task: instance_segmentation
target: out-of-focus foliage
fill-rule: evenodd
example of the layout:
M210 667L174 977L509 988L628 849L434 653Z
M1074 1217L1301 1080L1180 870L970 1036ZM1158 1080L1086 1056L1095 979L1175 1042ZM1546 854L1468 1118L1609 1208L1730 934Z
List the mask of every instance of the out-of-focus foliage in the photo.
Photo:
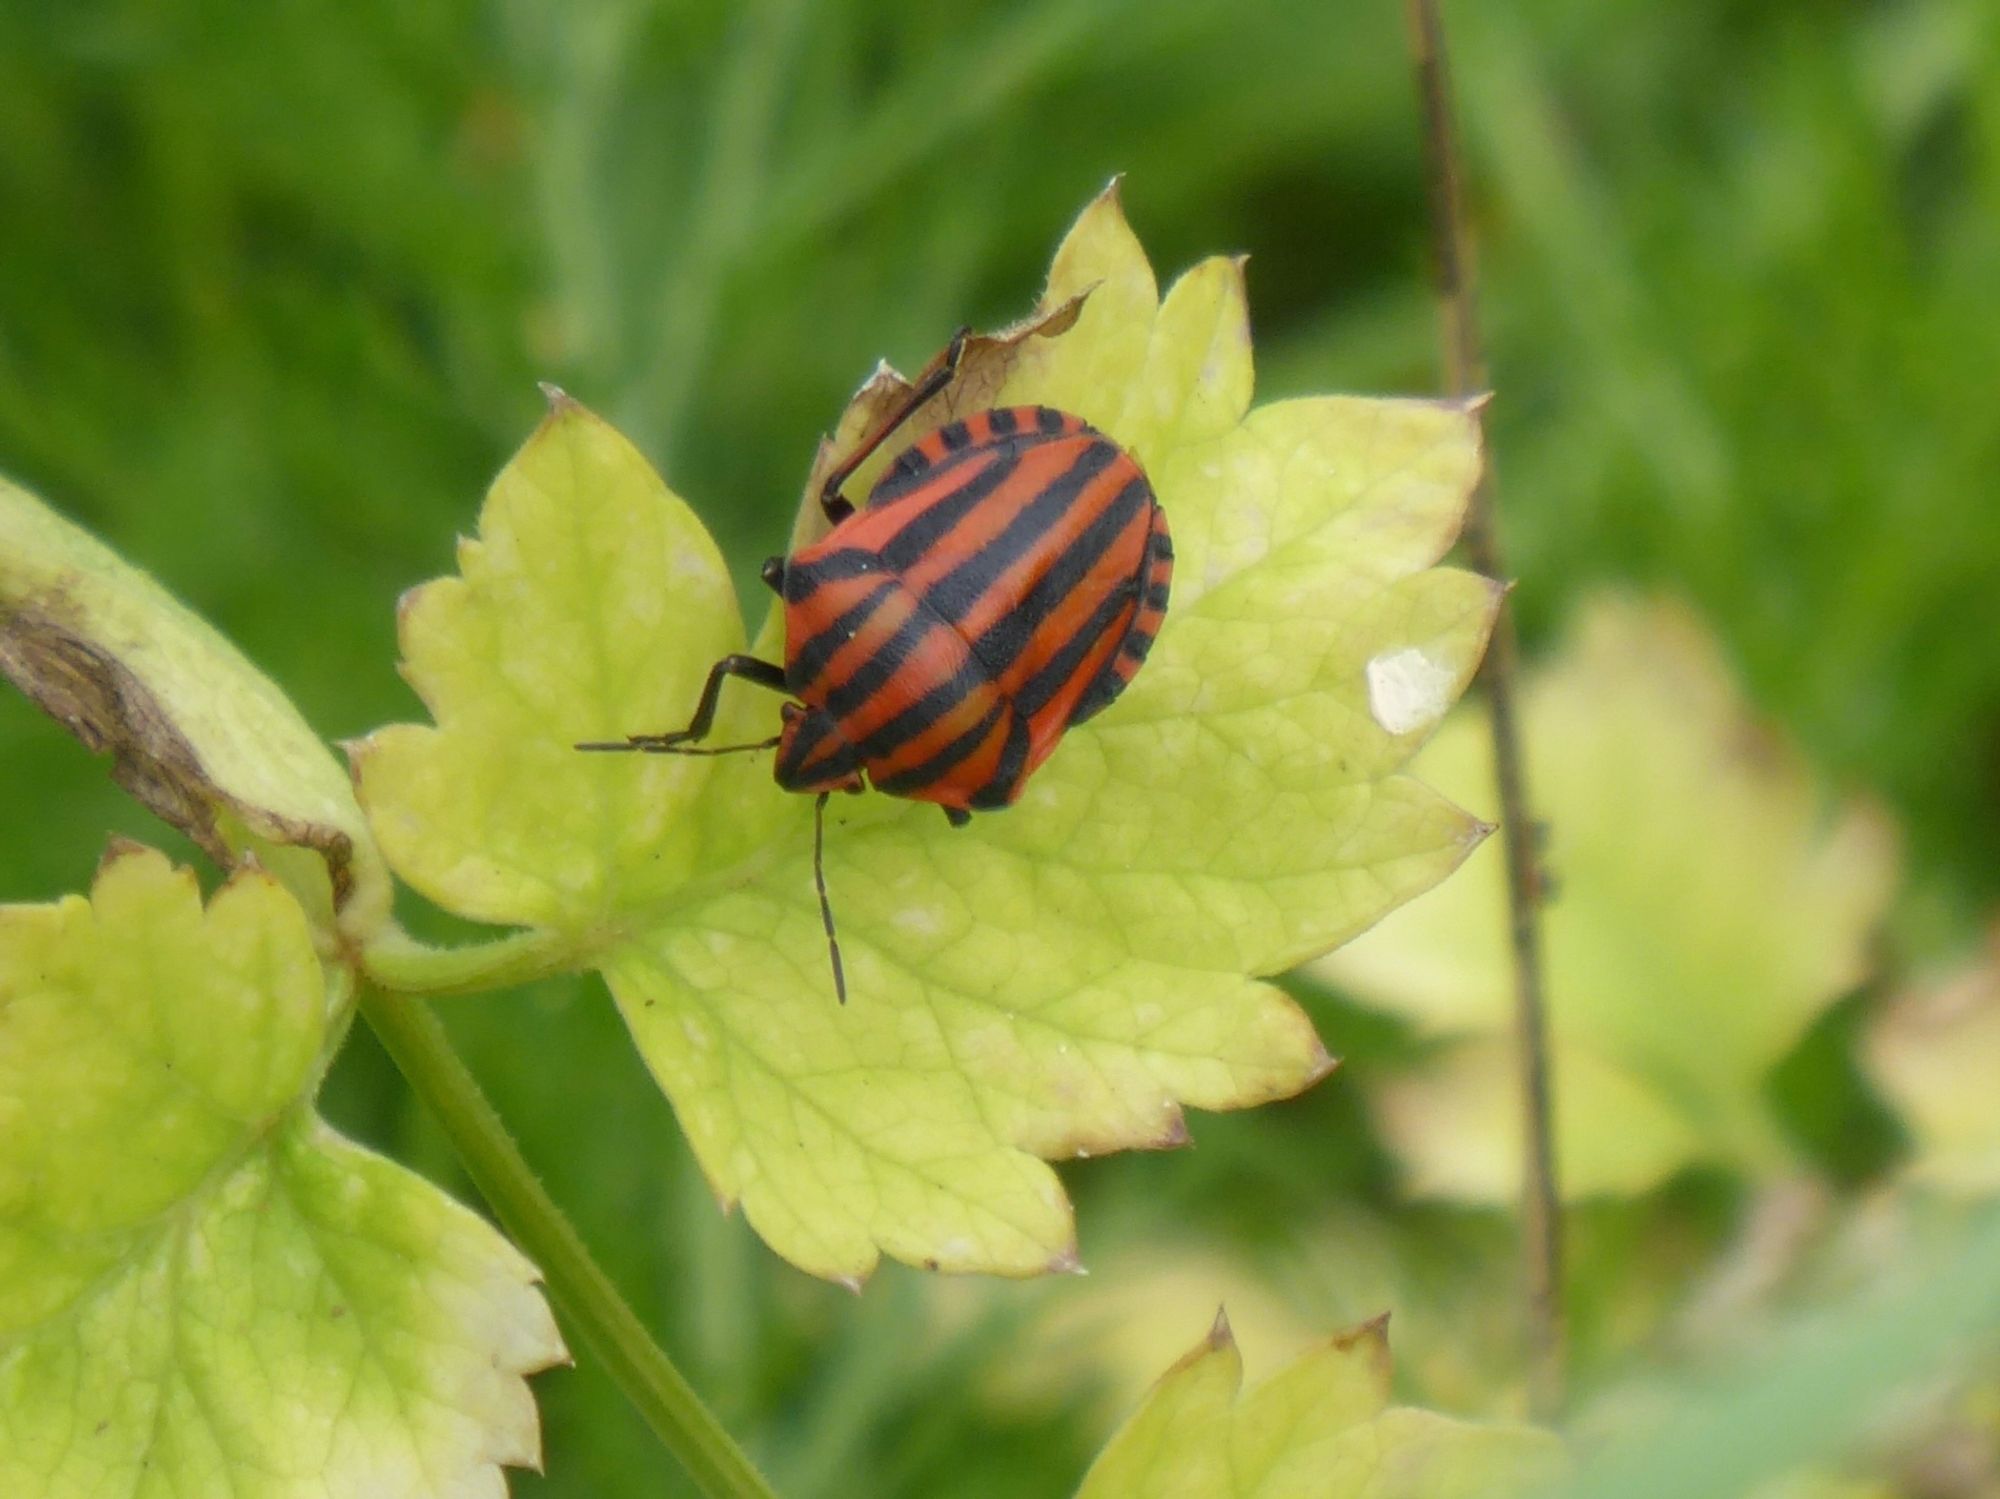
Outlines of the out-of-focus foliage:
M206 0L20 0L0 14L0 466L103 535L244 646L335 737L417 711L393 670L395 593L450 566L451 542L555 380L620 423L680 492L697 495L741 582L783 539L816 439L878 354L915 366L957 325L1016 315L1073 207L1121 169L1132 220L1163 268L1223 245L1247 250L1264 398L1314 389L1425 390L1434 380L1421 170L1397 7L1144 0L860 4L319 0L255 12ZM1554 640L1576 597L1608 578L1691 599L1756 707L1839 789L1878 792L1906 833L1906 883L1883 962L1945 961L1969 947L2000 886L2000 511L1982 501L2000 464L1991 269L2000 259L2000 16L1985 0L1844 7L1525 0L1513 7L1449 3L1480 232L1504 527L1531 652ZM1416 1059L1403 1029L1331 997L1307 996L1344 1070L1293 1105L1195 1123L1198 1151L1072 1169L1093 1277L995 1293L886 1270L860 1301L784 1270L714 1205L602 992L568 980L452 1010L453 1031L590 1243L788 1496L1068 1493L1105 1436L1098 1404L987 1400L981 1374L1042 1305L1088 1301L1136 1246L1198 1242L1282 1291L1305 1329L1354 1322L1394 1303L1401 1377L1425 1403L1465 1411L1507 1408L1515 1277L1502 1216L1404 1203L1355 1085ZM1591 1205L1573 1219L1572 1301L1584 1398L1622 1370L1683 1356L1675 1310L1745 1216L1740 1183L1700 1172L1633 1206ZM86 886L107 826L159 838L88 758L11 694L0 694L0 897L34 901ZM1785 1130L1837 1184L1871 1181L1905 1147L1853 1064L1866 996L1822 1016L1768 1084ZM552 1469L522 1495L674 1494L651 1439L589 1364L540 1379ZM326 1104L343 1126L461 1187L442 1140L361 1036L335 1069Z
M1229 1323L1219 1314L1210 1335L1165 1373L1094 1464L1077 1499L1497 1499L1547 1480L1557 1465L1559 1446L1549 1434L1521 1428L1471 1425L1390 1403L1391 1372L1385 1323L1379 1319L1335 1335L1253 1390L1242 1391L1243 1365Z
M2000 1320L2000 1215L1988 1209L1947 1247L1925 1246L1871 1281L1838 1294L1832 1304L1776 1319L1730 1367L1687 1382L1673 1403L1629 1412L1622 1434L1599 1433L1571 1480L1553 1488L1549 1499L1709 1499L1718 1495L1754 1494L1791 1479L1804 1493L1930 1495L1984 1496L1993 1470L1924 1462L1916 1453L1900 1464L1887 1448L1912 1415L1910 1393L1935 1383L1944 1369L1963 1370L1970 1354L1989 1349ZM1879 1471L1846 1475L1813 1465L1831 1450L1873 1445L1868 1465Z
M1902 1117L1913 1139L1912 1178L1954 1195L1975 1198L2000 1196L2000 1061L2000 948L1994 949L1979 963L1911 987L1880 1016L1867 1036L1866 1055L1871 1075Z
M1820 1014L1867 975L1867 952L1896 875L1893 840L1880 815L1866 806L1830 807L1792 747L1759 730L1698 623L1667 606L1604 598L1585 602L1567 645L1521 684L1521 722L1552 893L1542 925L1563 1189L1574 1197L1645 1190L1692 1162L1719 1163L1761 1175L1785 1168L1787 1152L1762 1093L1764 1078ZM1408 1019L1447 1047L1413 1075L1378 1085L1381 1126L1420 1193L1499 1203L1518 1196L1520 1124L1512 1054L1513 977L1501 849L1489 845L1462 874L1314 966L1314 973ZM1458 714L1419 757L1427 774L1466 806L1495 813L1490 735L1482 715Z

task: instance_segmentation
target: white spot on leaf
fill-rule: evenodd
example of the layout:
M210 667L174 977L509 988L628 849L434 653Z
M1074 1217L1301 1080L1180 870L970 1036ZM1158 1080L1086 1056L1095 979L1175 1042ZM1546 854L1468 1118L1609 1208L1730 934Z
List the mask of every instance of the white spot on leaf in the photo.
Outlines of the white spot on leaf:
M1366 668L1370 710L1377 723L1390 734L1403 735L1434 724L1451 704L1457 675L1418 648L1412 647L1371 658Z
M911 905L897 910L891 918L892 924L900 930L919 936L934 936L942 930L944 924L942 914L936 906L923 906Z

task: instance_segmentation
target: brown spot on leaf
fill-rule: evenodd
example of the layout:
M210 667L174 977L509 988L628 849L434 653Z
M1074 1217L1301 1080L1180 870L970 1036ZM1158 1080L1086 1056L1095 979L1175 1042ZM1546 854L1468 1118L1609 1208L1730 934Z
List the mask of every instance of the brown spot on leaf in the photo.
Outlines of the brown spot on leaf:
M341 830L250 805L229 793L209 776L197 752L150 689L113 654L46 613L18 610L0 613L0 673L93 752L111 754L113 780L161 818L184 833L224 869L238 862L217 826L217 812L228 810L259 835L281 844L306 846L320 853L327 864L336 910L345 903L353 884L351 837Z

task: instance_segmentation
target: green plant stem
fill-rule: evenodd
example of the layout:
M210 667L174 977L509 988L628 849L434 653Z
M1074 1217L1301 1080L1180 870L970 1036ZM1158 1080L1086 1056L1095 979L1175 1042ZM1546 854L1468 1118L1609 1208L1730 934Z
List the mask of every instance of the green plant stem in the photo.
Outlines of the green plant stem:
M1531 1408L1537 1417L1552 1418L1562 1405L1565 1376L1562 1221L1556 1182L1552 1091L1539 929L1542 882L1517 712L1518 651L1511 607L1503 599L1480 676L1488 700L1507 880L1516 995L1516 1058L1523 1123L1523 1255L1528 1341L1528 1377ZM1405 0L1423 121L1423 138L1441 308L1445 384L1450 394L1470 398L1485 389L1486 377L1478 323L1471 237L1463 196L1443 27L1436 0ZM1472 498L1464 530L1465 547L1474 569L1492 578L1505 577L1495 521L1495 492L1489 463Z
M575 941L548 931L528 930L488 942L459 947L432 947L394 929L370 942L360 955L364 977L381 988L398 994L443 997L516 986L579 967Z
M473 1180L509 1233L540 1269L559 1312L709 1499L774 1499L776 1495L628 1306L535 1176L424 1001L363 984L360 1009L405 1077L439 1120Z

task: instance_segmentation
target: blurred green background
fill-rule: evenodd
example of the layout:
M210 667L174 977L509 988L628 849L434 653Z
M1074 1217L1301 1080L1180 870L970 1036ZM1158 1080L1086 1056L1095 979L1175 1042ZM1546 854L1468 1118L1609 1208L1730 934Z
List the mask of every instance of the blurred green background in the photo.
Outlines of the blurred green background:
M937 4L298 0L280 5L14 0L0 7L0 468L97 531L238 640L331 739L420 712L393 669L396 594L451 565L451 543L555 381L623 426L713 527L744 577L781 541L817 436L879 355L914 368L961 322L998 323L1027 309L1067 222L1112 174L1163 277L1209 251L1248 251L1262 398L1319 390L1426 391L1436 380L1422 173L1399 6L1160 0ZM2000 897L2000 16L1990 1L1529 0L1448 8L1480 231L1505 536L1530 649L1553 639L1575 597L1607 579L1671 589L1707 617L1755 701L1839 787L1873 788L1902 823L1908 867L1885 958L1891 973L1963 947ZM713 1205L595 980L458 1004L453 1029L537 1164L643 1314L789 1496L1067 1493L1108 1429L1116 1371L1059 1334L1066 1307L1109 1286L951 1287L887 1269L859 1300L788 1271ZM1337 1079L1296 1104L1194 1123L1198 1152L1068 1168L1097 1280L1158 1254L1212 1301L1241 1281L1290 1282L1328 1325L1403 1294L1412 1337L1466 1346L1420 1393L1505 1410L1516 1381L1479 1361L1511 1335L1502 1219L1400 1204L1355 1096ZM85 885L110 830L163 841L88 757L11 694L0 697L6 804L0 899L44 899ZM541 1379L550 1474L515 1479L523 1495L679 1494L679 1475L590 1367ZM1732 1218L1741 1185L1695 1177L1633 1216L1582 1214L1577 1293L1588 1330L1593 1259L1667 1256ZM1867 1177L1898 1147L1833 1044L1816 1032L1788 1074L1831 1176ZM327 1108L341 1125L469 1194L444 1145L364 1034L333 1076ZM1315 993L1322 1029L1356 1069L1409 1048L1398 1026ZM1335 1204L1345 1236L1300 1232Z

